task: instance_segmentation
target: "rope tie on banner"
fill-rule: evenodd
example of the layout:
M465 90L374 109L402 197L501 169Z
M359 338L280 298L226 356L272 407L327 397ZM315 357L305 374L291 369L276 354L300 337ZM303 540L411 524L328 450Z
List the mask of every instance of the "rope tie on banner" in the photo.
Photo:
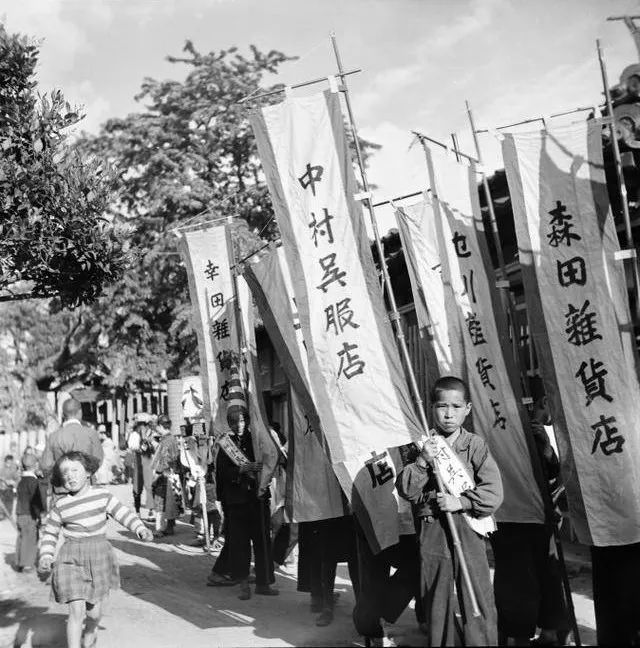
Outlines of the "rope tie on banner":
M619 261L629 259L637 259L637 253L635 249L623 249L615 252L614 255L614 260Z
M339 87L337 79L334 75L329 75L327 79L329 86L330 92L335 94L335 93L339 92Z

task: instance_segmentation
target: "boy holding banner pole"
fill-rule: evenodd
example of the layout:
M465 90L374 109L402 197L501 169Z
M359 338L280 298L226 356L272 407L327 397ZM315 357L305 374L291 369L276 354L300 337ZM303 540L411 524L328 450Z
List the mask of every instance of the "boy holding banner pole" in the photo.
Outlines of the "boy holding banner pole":
M398 311L390 279L384 259L384 253L373 206L369 184L367 178L357 130L351 104L335 33L331 33L331 39L338 69L344 90L345 102L356 151L357 159L366 198L365 199L369 212L384 281L384 285L391 309L391 319L400 349L405 371L420 420L422 427L426 433L429 429L423 403L416 380L410 358L405 337L400 324L400 315ZM462 576L461 585L464 583L474 617L480 616L480 612L473 588L466 561L451 513L446 510L445 518L452 537L454 547ZM443 487L437 474L438 491L443 492Z
M431 399L436 430L432 430L415 462L406 466L398 478L397 485L401 495L413 504L420 522L420 540L422 595L429 645L493 645L497 643L497 618L484 537L496 529L492 516L502 502L503 496L500 472L485 443L479 436L467 432L462 426L471 409L468 387L460 378L444 377L436 381L432 390ZM462 567L454 549L455 541L446 520L455 525L461 548L470 559L468 564L471 587L462 587ZM478 599L475 607L470 596L472 591ZM456 606L460 610L461 620L456 619ZM477 606L481 614L470 613Z

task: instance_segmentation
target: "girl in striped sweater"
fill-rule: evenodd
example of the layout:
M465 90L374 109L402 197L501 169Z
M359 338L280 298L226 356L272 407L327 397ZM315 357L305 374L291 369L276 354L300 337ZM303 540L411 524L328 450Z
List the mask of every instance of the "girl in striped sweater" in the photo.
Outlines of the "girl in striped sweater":
M45 572L49 571L53 563L52 585L53 595L57 602L69 604L69 614L67 628L68 648L88 648L96 645L98 624L101 616L101 603L111 589L119 588L119 569L112 547L106 538L107 517L111 516L118 522L137 534L143 541L152 541L153 535L135 514L117 500L107 489L89 484L89 478L99 467L98 460L76 450L63 455L55 464L53 477L62 483L68 494L61 496L52 506L41 537L39 551L39 570ZM53 559L60 530L65 540L54 564Z

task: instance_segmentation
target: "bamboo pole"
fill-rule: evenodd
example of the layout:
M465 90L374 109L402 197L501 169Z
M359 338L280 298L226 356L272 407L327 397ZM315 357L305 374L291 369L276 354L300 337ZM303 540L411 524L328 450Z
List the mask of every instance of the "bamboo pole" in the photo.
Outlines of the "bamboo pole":
M557 550L562 577L565 599L572 622L575 644L581 647L581 643L566 566L563 549L557 528L552 518L554 507L542 463L529 427L523 425L527 444L534 474L540 490L546 512L547 524L550 524L553 537ZM500 244L499 235L492 198L486 174L483 169L482 174L485 197L488 204L495 244L499 250L498 258L502 275L507 278L506 268ZM474 124L473 114L468 100L466 106L478 158L482 164L481 150ZM508 291L509 309L515 339L517 333L516 324L516 311L514 298L509 287ZM524 395L529 395L527 380L523 373L519 353L515 353L514 358L518 372L522 379ZM529 327L530 344L532 345L531 332Z
M456 133L451 133L451 137L453 145L453 147L456 158L457 161L460 162L459 145L457 135Z
M408 350L406 339L400 323L400 317L385 260L383 248L372 201L370 197L365 200L369 212L387 296L391 310L390 317L400 349L411 391L416 404L421 424L426 434L430 434L423 401L419 391ZM459 562L464 584L468 591L474 618L481 615L456 526L451 512L446 512L445 516L451 535L455 551ZM364 192L370 193L370 189L365 168L356 125L346 82L343 77L344 97L355 147ZM331 40L339 73L344 73L335 33L331 33ZM438 471L434 470L439 492L445 492Z
M206 552L211 552L211 545L209 531L209 526L207 505L206 482L206 472L200 473L202 469L193 458L190 454L185 444L182 436L180 434L179 439L180 448L187 462L187 466L192 475L195 479L200 492L200 502L202 510L202 517L204 529L205 545Z
M636 254L636 249L631 225L626 186L623 173L620 153L615 126L615 121L605 62L600 40L596 39L596 43L608 116L611 121L610 126L611 143L614 156L616 174L622 205L624 226L625 228L627 248L633 252L632 265L635 293L635 306L636 324L640 323L640 276Z

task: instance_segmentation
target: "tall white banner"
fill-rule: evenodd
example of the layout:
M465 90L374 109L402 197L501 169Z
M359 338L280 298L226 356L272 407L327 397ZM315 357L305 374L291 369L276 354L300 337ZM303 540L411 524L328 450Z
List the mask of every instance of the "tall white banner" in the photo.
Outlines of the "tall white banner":
M354 199L357 189L346 138L338 94L329 92L306 97L288 98L282 103L263 108L251 118L283 241L308 354L312 390L336 474L375 552L397 542L399 529L394 483L400 456L393 449L419 440L421 433L386 312L359 205Z
M461 376L466 373L462 336L451 286L443 277L438 240L437 228L441 228L440 221L436 218L430 195L420 202L409 206L396 206L395 212L410 279L421 336L430 355L435 361L439 375L454 375Z
M203 415L208 425L212 425L212 431L215 436L227 429L226 412L224 405L224 387L227 377L219 359L225 351L239 352L239 333L236 323L233 282L230 269L231 264L230 257L231 244L228 233L224 225L180 233L178 245L187 272L192 309L192 322L197 335L204 401Z
M457 308L458 323L461 329L473 410L474 431L485 439L500 469L504 487L504 501L496 514L497 520L503 522L543 522L545 518L542 497L533 470L529 446L525 434L526 414L522 407L518 379L512 359L508 351L509 341L505 316L497 292L495 275L488 251L479 203L475 166L460 162L443 151L428 149L428 162L435 215L442 226L437 228L444 280L451 284Z
M551 402L563 476L567 491L572 522L581 543L603 546L640 542L640 393L632 321L629 310L623 262L615 258L619 245L615 225L610 212L602 155L601 122L593 121L542 131L507 135L502 146L513 207L530 327L538 354L547 395Z

